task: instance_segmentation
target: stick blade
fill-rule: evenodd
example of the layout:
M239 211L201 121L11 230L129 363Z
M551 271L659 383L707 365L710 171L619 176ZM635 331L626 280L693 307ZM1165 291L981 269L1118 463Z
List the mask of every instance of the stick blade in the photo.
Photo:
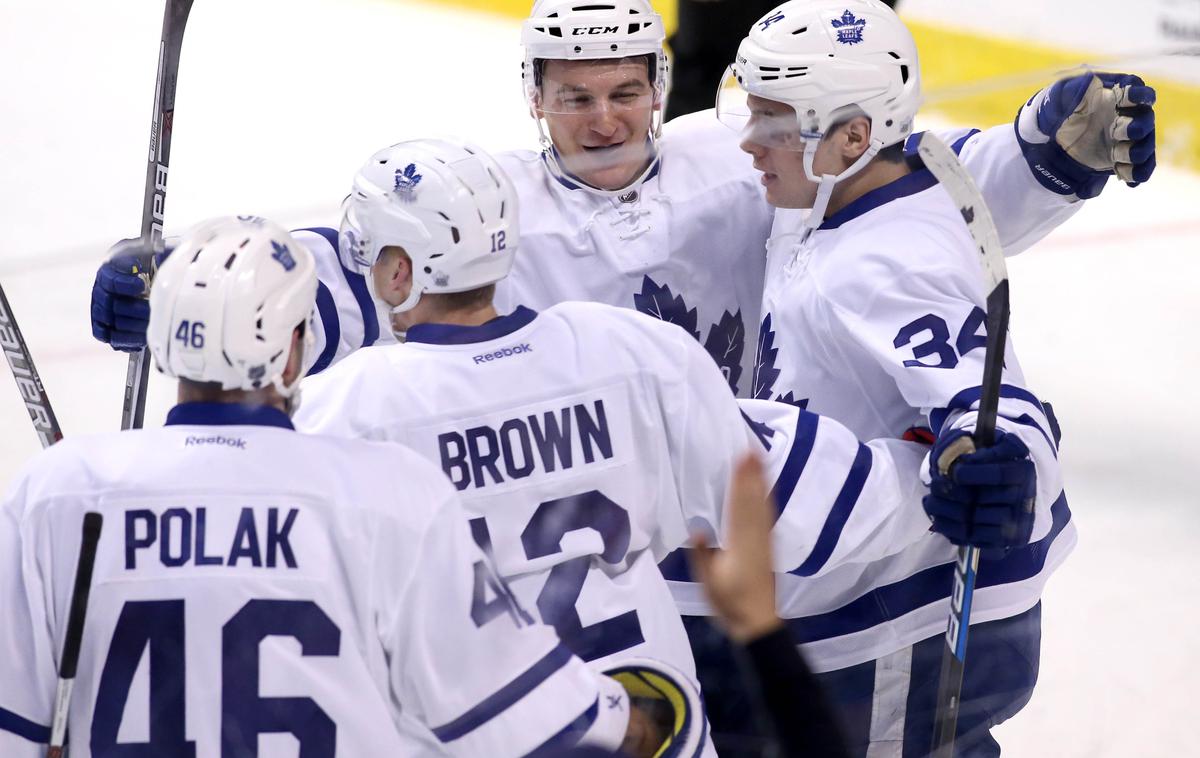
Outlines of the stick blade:
M974 180L964 167L956 154L937 136L927 131L922 134L918 146L918 152L925 165L936 178L957 206L980 255L986 282L986 292L990 292L1002 281L1007 280L1007 271L1001 242L993 219Z

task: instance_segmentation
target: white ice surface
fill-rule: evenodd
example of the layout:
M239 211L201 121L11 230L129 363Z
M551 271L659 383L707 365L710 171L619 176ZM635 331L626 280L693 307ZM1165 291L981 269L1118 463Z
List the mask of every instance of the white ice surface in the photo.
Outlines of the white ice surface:
M1200 177L1163 168L1149 185L1135 190L1114 185L1051 238L1011 262L1014 338L1032 386L1054 403L1066 432L1062 450L1070 500L1081 535L1079 549L1051 581L1045 597L1041 682L1029 707L997 731L1008 756L1171 756L1195 753L1193 713L1200 667L1200 502L1195 483L1200 467L1195 431L1200 425L1193 378L1200 370L1200 211ZM427 5L361 0L197 0L183 50L167 208L168 231L219 213L259 213L292 225L335 224L337 206L357 165L376 148L408 137L452 133L489 147L534 146L535 132L522 104L516 25L510 21L455 13ZM67 435L117 428L126 360L91 339L87 309L92 275L109 241L138 232L161 3L144 0L0 0L0 276ZM5 485L39 446L11 381L0 376L0 485ZM153 377L146 423L159 424L174 395L169 382Z

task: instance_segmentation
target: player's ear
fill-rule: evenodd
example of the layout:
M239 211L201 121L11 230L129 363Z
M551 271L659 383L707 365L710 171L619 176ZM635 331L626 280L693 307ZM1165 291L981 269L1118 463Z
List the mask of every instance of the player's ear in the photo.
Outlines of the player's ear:
M388 246L383 248L371 272L377 292L382 299L391 304L399 304L406 298L412 286L412 267L411 260L401 246Z
M302 323L294 329L291 342L289 358L282 374L282 381L285 386L291 386L300 376L304 370L304 330L307 325Z
M842 157L851 163L859 158L870 146L871 130L870 120L865 116L856 116L846 123L843 128L844 140L842 146L843 153Z

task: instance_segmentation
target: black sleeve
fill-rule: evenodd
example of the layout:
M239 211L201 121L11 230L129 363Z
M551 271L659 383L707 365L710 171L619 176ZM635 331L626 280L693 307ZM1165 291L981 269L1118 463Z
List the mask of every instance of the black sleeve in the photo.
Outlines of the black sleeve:
M849 758L849 753L835 715L815 677L805 662L786 628L782 628L751 641L745 647L746 656L761 687L763 703L777 739L781 755L793 758Z

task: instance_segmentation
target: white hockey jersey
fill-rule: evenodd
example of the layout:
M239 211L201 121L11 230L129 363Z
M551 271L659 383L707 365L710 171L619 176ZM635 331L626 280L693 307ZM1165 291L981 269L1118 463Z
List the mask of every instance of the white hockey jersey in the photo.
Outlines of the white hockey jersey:
M722 370L735 393L748 398L758 313L761 302L766 242L773 214L749 155L739 149L737 135L718 121L711 110L676 118L664 126L657 166L640 185L617 197L603 197L550 174L539 152L517 151L496 156L513 181L520 200L521 242L511 275L497 286L496 304L502 313L522 304L539 311L562 301L583 300L634 309L680 326L702 344Z
M461 492L478 541L491 551L523 607L537 610L583 659L612 664L632 654L662 659L691 674L693 668L688 642L656 564L698 530L718 537L731 465L742 452L761 443L780 512L774 532L776 568L820 577L846 562L863 563L889 555L929 531L920 502L923 445L891 439L862 443L838 423L775 401L735 400L704 350L683 331L626 309L590 303L563 303L538 314L524 307L477 327L425 324L411 328L406 344L364 349L320 375L307 378L297 422L301 428L336 435L400 441L438 464ZM675 598L685 613L707 613L699 585L674 583Z
M546 743L582 735L615 746L624 734L627 707L619 684L593 673L561 644L551 628L527 622L468 533L454 492L437 469L399 445L306 436L292 431L286 415L272 408L187 403L172 409L165 428L66 440L37 457L8 493L0 517L0 593L5 611L0 635L0 756L43 756L85 511L104 515L69 722L72 758L140 748L145 755L208 758L232 755L307 756L523 755Z
M836 418L862 439L898 438L912 427L929 427L935 435L949 428L973 428L984 359L985 296L977 252L956 207L924 168L866 194L834 214L806 239L780 216L770 247L755 383L756 393ZM816 670L825 671L865 662L945 630L954 549L942 536L926 532L893 555L867 564L839 566L822 577L780 576L780 608ZM998 428L1018 435L1029 447L1037 469L1036 519L1031 544L999 558L984 552L971 614L974 623L1022 613L1038 601L1045 581L1074 545L1075 534L1063 491L1051 425L1039 400L1027 389L1011 341L1008 345Z
M515 184L520 201L521 242L511 274L497 285L496 306L502 314L523 305L539 311L564 301L581 300L631 308L679 325L704 345L739 397L761 397L751 385L762 297L766 245L775 211L768 205L751 157L738 148L738 137L708 110L674 119L665 125L657 164L646 180L620 197L604 197L553 176L537 151L516 151L495 156ZM1035 179L1023 157L1011 124L983 131L953 130L938 133L949 143L955 143L994 213L1008 255L1027 248L1073 214L1082 204L1044 189ZM315 374L359 347L396 340L370 299L364 279L340 266L337 254L337 231L325 228L293 232L315 254L320 280ZM800 212L777 211L787 221Z

